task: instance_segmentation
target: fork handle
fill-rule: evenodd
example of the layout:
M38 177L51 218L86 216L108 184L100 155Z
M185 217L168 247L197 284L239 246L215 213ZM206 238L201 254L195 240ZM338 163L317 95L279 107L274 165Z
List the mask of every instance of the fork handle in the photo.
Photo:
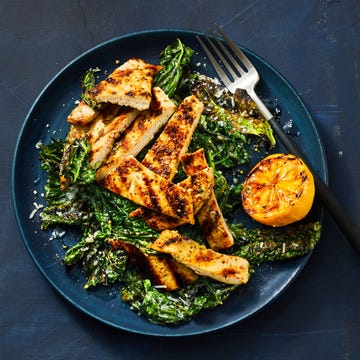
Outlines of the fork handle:
M354 249L360 254L360 230L358 225L353 222L337 199L326 185L321 178L303 158L302 154L300 152L289 138L284 132L275 118L271 117L268 121L276 134L280 139L287 150L294 155L301 157L313 174L316 190L316 195L321 201L329 213L330 213L340 229L350 242Z

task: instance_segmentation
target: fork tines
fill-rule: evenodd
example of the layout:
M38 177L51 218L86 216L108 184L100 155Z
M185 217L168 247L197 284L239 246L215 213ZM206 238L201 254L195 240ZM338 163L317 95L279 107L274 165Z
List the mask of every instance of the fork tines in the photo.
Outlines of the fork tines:
M227 45L228 49L215 33L211 32L213 39L206 35L205 37L212 50L212 52L209 48L198 35L197 38L206 55L226 87L230 87L232 83L249 71L253 66L246 56L227 35L223 32L221 28L215 25L218 32ZM220 61L216 60L213 54L217 55ZM238 58L236 60L234 56Z

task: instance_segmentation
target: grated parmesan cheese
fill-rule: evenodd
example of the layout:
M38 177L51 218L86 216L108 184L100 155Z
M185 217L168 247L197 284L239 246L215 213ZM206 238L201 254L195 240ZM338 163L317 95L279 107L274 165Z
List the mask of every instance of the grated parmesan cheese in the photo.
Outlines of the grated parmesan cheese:
M35 202L33 202L34 209L32 211L29 216L29 219L32 219L34 217L38 210L44 207L42 204L39 204Z

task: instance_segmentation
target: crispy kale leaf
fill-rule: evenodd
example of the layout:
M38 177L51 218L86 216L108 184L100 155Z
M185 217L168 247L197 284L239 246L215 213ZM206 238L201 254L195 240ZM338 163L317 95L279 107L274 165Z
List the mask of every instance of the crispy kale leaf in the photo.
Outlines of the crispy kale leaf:
M193 54L193 50L182 43L178 38L174 43L168 46L161 52L160 57L160 63L164 68L155 76L154 82L154 86L160 87L171 99L173 97L178 87L184 73L189 64Z
M140 219L130 219L128 214L137 207L128 200L112 193L98 185L94 180L95 173L89 165L89 149L86 142L75 143L67 162L65 172L72 180L71 184L63 190L60 189L60 169L65 142L53 140L50 144L42 147L40 153L43 169L48 173L45 195L48 204L41 213L42 225L43 230L56 225L76 226L83 230L83 238L67 251L63 260L66 265L71 266L79 264L88 280L85 287L100 285L105 285L123 278L126 265L127 255L124 251L113 249L108 243L108 239L114 239L125 240L143 249L147 248L148 243L156 238L157 233L149 228Z
M103 106L100 104L98 104L92 100L89 94L92 91L96 84L95 75L95 73L100 71L101 70L97 67L95 68L91 68L82 76L81 83L81 87L83 91L81 97L84 102L91 107L96 110L98 110Z
M60 171L65 143L64 141L52 139L50 144L41 146L40 151L41 167L47 174L47 182L45 186L45 198L47 202L47 206L43 210L41 214L42 224L41 223L42 229L46 229L54 225L75 225L82 226L88 224L89 217L86 211L84 211L84 203L82 195L82 190L76 185L71 185L64 191L61 190L60 181Z
M252 135L264 137L269 141L270 146L274 146L276 142L270 125L254 108L252 101L241 101L230 94L227 90L220 87L220 85L213 80L203 75L197 74L193 74L190 81L193 93L197 95L204 103L205 107L205 113L212 121L229 123L233 131L236 131L242 134Z
M106 286L117 281L122 281L127 268L128 256L126 252L121 249L115 250L99 235L99 231L94 233L88 234L80 241L67 251L63 259L64 264L68 266L73 266L77 264L81 264L82 270L86 277L87 281L84 286L85 288L94 287L98 285Z
M39 155L41 162L41 168L46 172L48 176L47 183L45 186L45 197L48 202L52 204L58 203L58 202L62 203L65 198L64 194L60 188L60 179L59 177L60 165L64 148L64 142L60 140L53 139L49 145L41 145Z
M200 148L204 148L209 166L213 167L216 170L229 169L237 165L246 164L249 160L249 154L246 148L246 137L238 131L234 130L229 121L226 120L222 121L215 120L208 116L202 115L196 131L195 132L190 147L190 151Z
M149 242L154 241L158 234L149 228L139 219L130 219L128 213L135 209L135 205L128 200L112 193L94 183L86 186L86 208L90 218L87 228L85 229L83 238L66 252L63 261L67 266L80 265L87 279L86 288L101 285L105 285L117 281L123 281L127 269L128 255L123 249L114 249L108 241L112 239L121 240L134 245L146 252Z
M227 285L204 278L199 279L198 281L185 287L174 293L168 293L159 291L156 287L153 287L148 279L143 280L134 276L121 291L121 296L122 300L131 304L132 309L143 315L146 315L151 322L158 324L177 324L181 322L190 320L195 315L203 310L212 308L223 303L226 299L237 287L236 285Z
M273 261L289 259L304 255L312 250L319 241L321 233L321 225L318 221L313 223L299 224L294 224L290 226L278 228L247 229L242 224L231 225L231 229L234 235L236 242L239 247L233 254L246 258L251 264L259 264L266 261Z
M96 166L92 166L90 163L90 158L89 156L91 149L90 143L85 135L79 139L75 139L71 141L68 141L66 145L65 144L60 166L60 171L59 175L66 179L68 184L89 184L94 182L96 173Z

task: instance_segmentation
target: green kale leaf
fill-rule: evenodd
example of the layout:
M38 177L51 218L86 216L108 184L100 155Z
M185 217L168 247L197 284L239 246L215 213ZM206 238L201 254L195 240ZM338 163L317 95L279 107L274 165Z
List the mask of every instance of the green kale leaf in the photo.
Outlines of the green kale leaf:
M174 43L168 46L161 52L160 57L160 64L164 68L154 77L154 85L159 87L171 98L173 97L178 87L184 73L184 72L189 65L191 59L194 51L190 48L184 45L178 38Z

